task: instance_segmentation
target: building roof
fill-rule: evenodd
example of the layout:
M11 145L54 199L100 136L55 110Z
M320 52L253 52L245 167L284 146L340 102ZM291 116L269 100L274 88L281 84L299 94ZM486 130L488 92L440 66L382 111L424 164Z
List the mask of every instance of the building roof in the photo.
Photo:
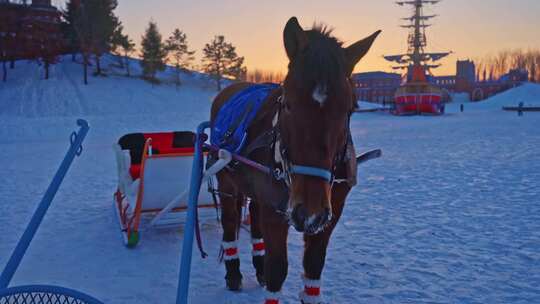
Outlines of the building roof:
M427 77L431 79L442 80L455 80L457 77L454 75L445 75L441 76L429 76Z
M356 80L369 79L377 78L378 79L401 79L401 75L396 73L390 73L379 71L373 71L375 72L356 73L352 75L352 78Z

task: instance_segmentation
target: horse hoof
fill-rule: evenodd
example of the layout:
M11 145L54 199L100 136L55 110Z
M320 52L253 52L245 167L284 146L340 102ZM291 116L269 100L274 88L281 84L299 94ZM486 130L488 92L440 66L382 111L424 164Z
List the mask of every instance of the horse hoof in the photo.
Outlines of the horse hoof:
M267 284L266 283L264 275L264 256L253 256L252 260L254 268L255 268L256 272L256 277L259 284L263 287Z
M226 281L227 289L231 291L240 291L242 288L242 282L241 278L239 279L226 279Z
M242 287L242 275L239 270L240 266L240 261L237 257L236 259L228 260L225 261L226 271L226 277L225 275L226 284L227 288L232 291L237 291L241 289Z
M256 277L258 282L261 287L267 286L266 285L266 283L265 278L263 274L257 274Z
M301 299L300 298L300 303L303 304L330 304L326 302L305 302Z

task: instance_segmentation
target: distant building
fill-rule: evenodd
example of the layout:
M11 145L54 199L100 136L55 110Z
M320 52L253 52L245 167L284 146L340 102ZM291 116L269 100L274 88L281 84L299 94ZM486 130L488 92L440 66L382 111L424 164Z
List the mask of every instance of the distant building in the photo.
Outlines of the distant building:
M515 69L508 71L510 72L504 75L499 79L504 82L508 82L514 85L519 84L523 82L525 82L529 80L529 73L527 70L523 69Z
M475 82L473 88L467 93L470 93L470 100L475 101L479 101L490 97L501 92L520 85L524 82L528 82L529 75L528 71L520 69L513 69L499 78L498 80L487 80Z
M428 81L442 88L446 89L450 92L454 92L454 90L456 86L456 80L457 80L456 76L430 76L429 78L428 76Z
M401 85L401 75L395 73L377 72L369 72L367 73L362 73L354 74L351 78L355 88L355 92L359 100L383 103L392 103L396 89Z
M456 63L456 77L458 81L461 80L470 83L474 83L476 80L476 69L475 64L474 62L470 60L466 60L462 61L458 60Z
M457 92L470 92L476 82L476 68L474 62L469 60L460 61L458 60L456 64L456 87L453 89Z
M451 93L458 93L469 92L473 87L476 80L476 70L475 65L473 61L467 60L462 61L458 60L456 63L456 75L442 76L429 76L428 79L429 81L446 90Z
M29 6L26 1L21 4L11 2L7 0L0 0L0 32L1 46L2 50L10 60L25 59L32 58L36 49L47 47L43 45L43 41L62 40L61 30L60 32L61 15L60 11L55 7L51 5L51 0L33 0Z
M477 101L482 100L527 81L529 76L527 70L512 70L508 73L495 80L493 79L481 81L477 81L476 68L475 63L470 60L456 61L456 75L438 76L428 76L426 80L440 87L449 95L453 93L468 93L471 101ZM355 92L359 100L381 103L393 103L395 91L400 87L402 80L401 74L381 72L354 73L351 78L355 87Z

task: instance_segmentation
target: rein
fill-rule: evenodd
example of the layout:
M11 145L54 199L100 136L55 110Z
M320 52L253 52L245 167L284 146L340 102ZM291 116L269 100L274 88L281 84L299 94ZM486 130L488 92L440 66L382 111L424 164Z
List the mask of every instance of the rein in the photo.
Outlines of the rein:
M281 143L279 125L278 126L281 109L284 105L284 95L282 94L277 101L279 107L276 112L272 122L272 129L266 132L255 139L252 144L246 148L244 155L248 155L256 149L269 146L273 152L274 156L274 162L281 165L281 169L274 166L266 166L239 154L231 152L232 158L236 161L261 172L270 175L278 181L284 180L289 187L292 174L316 177L322 179L331 184L334 182L334 175L332 171L319 167L294 164L286 159L286 150ZM216 152L221 148L215 145L204 144L205 147Z

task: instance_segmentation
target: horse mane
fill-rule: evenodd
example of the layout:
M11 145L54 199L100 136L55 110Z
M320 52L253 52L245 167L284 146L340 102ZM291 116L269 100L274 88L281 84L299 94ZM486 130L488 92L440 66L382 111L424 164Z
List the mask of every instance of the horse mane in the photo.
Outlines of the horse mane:
M296 78L296 83L306 90L311 90L317 85L321 85L330 90L345 76L345 57L342 48L343 42L332 35L333 29L321 23L315 23L311 30L306 31L309 42L307 48L301 53L297 59L292 62L290 68Z

